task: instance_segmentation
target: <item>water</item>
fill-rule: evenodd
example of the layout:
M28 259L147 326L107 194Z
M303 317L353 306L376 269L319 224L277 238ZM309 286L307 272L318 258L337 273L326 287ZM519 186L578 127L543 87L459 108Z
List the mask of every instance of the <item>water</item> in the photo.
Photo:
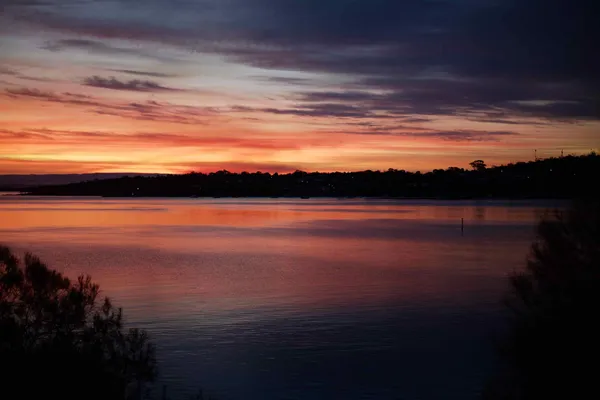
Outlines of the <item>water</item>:
M557 205L546 202L475 202L265 199L146 199L22 198L0 197L0 241L20 252L31 251L68 276L90 273L105 293L123 308L129 324L148 329L157 345L161 378L173 398L188 398L202 388L204 392L221 399L476 399L493 365L493 341L502 326L502 297L507 287L506 274L524 265L536 221L546 209ZM464 236L460 227L461 217L465 220Z

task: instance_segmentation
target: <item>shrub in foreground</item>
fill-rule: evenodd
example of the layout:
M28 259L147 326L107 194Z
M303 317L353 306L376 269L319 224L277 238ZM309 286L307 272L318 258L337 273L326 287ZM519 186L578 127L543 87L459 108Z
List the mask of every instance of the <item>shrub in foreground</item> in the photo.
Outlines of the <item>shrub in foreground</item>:
M124 330L122 310L114 307L108 298L99 299L99 289L89 276L80 276L75 282L49 268L38 258L28 253L21 261L6 247L0 245L0 375L2 383L0 399L13 399L55 398L64 399L116 399L139 398L146 384L153 381L156 376L155 351L145 332L137 329Z
M538 237L533 245L526 269L521 272L516 272L510 277L511 293L508 301L511 317L508 337L501 347L503 369L499 379L491 386L487 397L497 399L569 399L600 398L600 386L597 382L600 356L600 202L575 203L570 210L549 215L541 221L538 227Z

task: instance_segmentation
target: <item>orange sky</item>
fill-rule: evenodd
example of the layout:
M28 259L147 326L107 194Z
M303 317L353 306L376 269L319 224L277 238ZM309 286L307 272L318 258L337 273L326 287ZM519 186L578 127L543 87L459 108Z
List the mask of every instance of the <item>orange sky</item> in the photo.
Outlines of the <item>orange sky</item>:
M483 118L476 110L422 114L377 108L372 101L331 100L334 91L383 101L389 93L380 88L364 86L365 76L291 65L282 67L244 61L210 48L193 51L177 42L161 41L149 35L88 30L80 26L67 29L55 23L27 20L32 8L9 2L6 13L0 16L0 105L0 174L112 172L174 172L228 170L292 171L296 169L325 171L399 168L410 170L428 170L450 166L466 167L472 159L484 159L490 164L532 159L536 148L540 157L559 155L562 148L567 153L585 153L598 146L598 122L594 119L551 118L522 112L512 114L502 111L502 119ZM58 9L48 8L47 15L61 16ZM321 94L329 100L307 100L308 92L313 99ZM106 14L101 21L113 21L114 15ZM529 100L528 107L544 107ZM411 104L410 96L404 102Z

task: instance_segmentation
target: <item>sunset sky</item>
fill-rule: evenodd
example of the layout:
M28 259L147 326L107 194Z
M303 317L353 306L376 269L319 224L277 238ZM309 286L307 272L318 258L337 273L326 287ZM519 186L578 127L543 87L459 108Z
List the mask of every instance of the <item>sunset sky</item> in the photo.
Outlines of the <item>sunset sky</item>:
M592 39L600 35L591 0L117 0L0 0L0 174L118 172L254 171L272 172L383 169L429 170L453 165L465 167L476 157L492 164L532 159L536 148L540 157L587 152L600 146L600 53Z

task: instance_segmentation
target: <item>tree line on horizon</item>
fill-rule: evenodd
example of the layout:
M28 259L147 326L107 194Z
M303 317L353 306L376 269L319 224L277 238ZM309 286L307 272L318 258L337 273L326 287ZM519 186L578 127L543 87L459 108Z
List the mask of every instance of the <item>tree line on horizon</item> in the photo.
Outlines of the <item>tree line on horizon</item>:
M386 197L429 198L481 198L492 197L515 198L569 198L587 196L594 194L593 183L600 168L600 157L595 153L581 156L569 156L488 167L483 160L476 160L470 163L471 169L452 167L424 173L393 169L385 171L337 172L328 173L297 171L286 174L254 172L233 173L225 170L207 174L195 172L180 175L130 176L113 179L94 180L63 185L41 186L28 189L29 195L73 195L77 196L142 197Z

